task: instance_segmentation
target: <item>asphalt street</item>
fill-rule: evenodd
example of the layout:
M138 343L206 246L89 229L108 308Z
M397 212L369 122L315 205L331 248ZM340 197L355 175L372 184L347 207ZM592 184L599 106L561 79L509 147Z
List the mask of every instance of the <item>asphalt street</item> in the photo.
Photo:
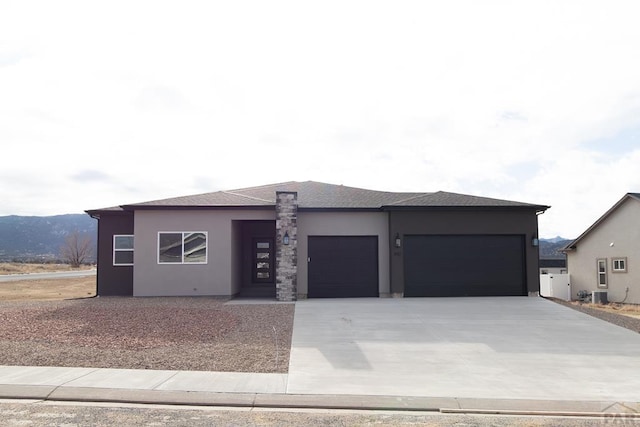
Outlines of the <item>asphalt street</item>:
M4 275L0 275L0 283L7 282L29 280L45 280L58 279L82 277L96 275L96 269L91 270L70 271L60 272L38 273Z

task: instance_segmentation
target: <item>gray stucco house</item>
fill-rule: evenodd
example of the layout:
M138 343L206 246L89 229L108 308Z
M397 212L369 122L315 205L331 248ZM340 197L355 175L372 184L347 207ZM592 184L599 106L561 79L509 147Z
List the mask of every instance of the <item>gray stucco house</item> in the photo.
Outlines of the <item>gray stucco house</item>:
M308 181L283 183L182 197L87 211L93 217L98 219L98 295L169 296L234 296L238 295L274 297L280 300L321 297L446 296L492 296L535 295L539 292L537 215L547 210L546 206L443 192L423 193L403 193L379 191Z
M627 193L582 234L563 249L567 256L567 265L570 277L571 295L575 299L578 291L585 290L590 292L597 291L606 291L609 302L620 302L640 304L640 242L640 193Z

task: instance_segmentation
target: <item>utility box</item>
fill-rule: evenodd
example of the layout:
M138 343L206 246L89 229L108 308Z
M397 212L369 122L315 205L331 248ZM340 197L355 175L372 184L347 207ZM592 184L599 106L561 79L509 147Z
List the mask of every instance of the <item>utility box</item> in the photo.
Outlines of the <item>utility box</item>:
M597 304L608 304L607 293L607 291L593 291L592 294L592 303Z

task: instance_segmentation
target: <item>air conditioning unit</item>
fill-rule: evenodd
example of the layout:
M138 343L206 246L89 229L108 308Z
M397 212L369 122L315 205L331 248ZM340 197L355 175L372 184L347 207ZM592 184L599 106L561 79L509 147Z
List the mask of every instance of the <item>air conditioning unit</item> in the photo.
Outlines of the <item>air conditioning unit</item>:
M607 291L593 291L592 294L592 303L595 304L608 304L607 293Z

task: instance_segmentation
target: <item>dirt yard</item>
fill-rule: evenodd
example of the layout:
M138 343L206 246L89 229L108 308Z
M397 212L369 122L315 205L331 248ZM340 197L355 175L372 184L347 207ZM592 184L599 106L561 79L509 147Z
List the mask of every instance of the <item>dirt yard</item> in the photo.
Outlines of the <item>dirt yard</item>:
M634 304L611 303L605 304L596 304L578 301L565 302L574 307L604 312L622 316L625 316L640 320L640 305Z
M98 297L78 300L58 301L0 301L0 365L55 366L180 370L196 370L242 372L287 372L293 323L294 304L279 303L265 304L230 304L223 300L206 297L167 297L145 298L121 297Z
M547 298L557 303L592 316L631 330L640 334L640 306L631 304L621 304L613 303L606 305L593 304L576 301L569 302L559 299Z
M22 301L45 300L59 300L90 297L95 296L96 290L96 276L89 276L87 277L58 279L52 280L45 279L35 280L28 280L8 282L0 282L0 301Z
M640 305L630 304L611 303L606 305L588 304L587 305L592 308L622 315L631 317L640 320Z
M46 280L34 280L0 283L0 365L54 366L247 372L287 372L293 323L294 305L278 303L249 304L208 297L165 297L161 298L95 297L96 281L95 276L81 278Z

